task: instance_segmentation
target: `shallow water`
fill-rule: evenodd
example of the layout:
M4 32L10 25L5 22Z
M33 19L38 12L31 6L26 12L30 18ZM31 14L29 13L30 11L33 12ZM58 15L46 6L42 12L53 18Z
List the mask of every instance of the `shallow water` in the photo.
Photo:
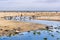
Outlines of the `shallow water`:
M60 40L60 30L54 29L53 29L49 31L47 30L38 30L35 32L40 32L40 34L35 34L34 31L28 32L24 32L14 36L9 37L5 36L4 37L0 37L0 40ZM25 17L25 19L23 16L21 20L20 17L14 17L16 18L12 17L14 18L10 20L14 20L20 21L29 22L36 23L49 25L51 26L52 24L53 27L57 27L60 26L60 22L55 21L51 21L41 20L33 20L31 19L30 21L29 17ZM24 35L21 35L22 34Z
M48 40L55 40L59 39L60 40L60 33L55 32L57 31L50 32L52 31L42 30L37 30L35 35L34 33L33 35L34 31L28 32L24 32L14 36L8 37L4 36L6 37L1 37L0 40L46 40L43 38L46 38ZM40 34L37 34L37 32L40 32ZM24 35L21 35L22 34Z

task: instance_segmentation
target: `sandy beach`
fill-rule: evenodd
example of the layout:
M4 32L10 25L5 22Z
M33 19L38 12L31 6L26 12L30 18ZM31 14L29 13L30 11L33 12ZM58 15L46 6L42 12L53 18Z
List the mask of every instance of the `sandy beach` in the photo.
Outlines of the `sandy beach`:
M46 26L48 25L42 24L31 23L25 22L20 22L11 20L7 20L3 19L5 16L9 17L10 16L14 17L15 16L26 16L35 17L35 20L49 20L60 21L60 12L55 13L57 12L0 12L0 34L1 36L13 34L13 36L16 32L16 34L22 32L34 30L36 30L41 29L39 30L44 29L46 29Z

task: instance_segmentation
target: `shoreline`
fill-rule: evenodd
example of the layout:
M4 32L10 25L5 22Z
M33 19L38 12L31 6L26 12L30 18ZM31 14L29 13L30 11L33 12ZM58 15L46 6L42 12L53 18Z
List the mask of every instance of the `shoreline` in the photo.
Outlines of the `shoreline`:
M47 25L34 23L24 22L20 22L16 21L8 20L3 19L3 17L8 16L6 17L15 16L22 16L20 15L24 16L28 16L33 17L31 16L36 17L33 19L40 20L52 20L56 21L59 20L60 22L60 12L55 13L57 12L0 12L1 16L0 14L0 36L8 35L6 36L11 35L19 34L17 33L28 31L41 29L39 30L43 29L47 29L46 28Z

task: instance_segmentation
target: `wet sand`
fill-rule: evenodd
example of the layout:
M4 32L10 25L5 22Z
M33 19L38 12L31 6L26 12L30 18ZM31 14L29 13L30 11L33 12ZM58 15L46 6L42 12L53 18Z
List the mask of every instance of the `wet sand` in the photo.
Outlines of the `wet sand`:
M0 36L8 35L6 36L11 35L12 35L22 32L34 30L43 29L47 29L45 27L48 25L38 24L25 22L20 22L16 21L6 20L0 19Z

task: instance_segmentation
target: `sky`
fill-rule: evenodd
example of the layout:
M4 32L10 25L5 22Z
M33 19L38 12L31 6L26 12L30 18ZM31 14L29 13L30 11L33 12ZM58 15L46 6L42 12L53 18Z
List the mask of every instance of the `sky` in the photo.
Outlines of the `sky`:
M60 0L0 0L0 11L60 11Z

